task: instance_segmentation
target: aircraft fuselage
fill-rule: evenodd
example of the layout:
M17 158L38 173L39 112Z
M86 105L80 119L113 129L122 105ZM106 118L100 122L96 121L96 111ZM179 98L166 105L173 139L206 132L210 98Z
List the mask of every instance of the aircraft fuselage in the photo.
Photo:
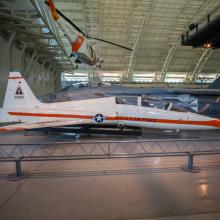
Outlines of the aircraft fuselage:
M77 120L81 119L92 124L108 124L141 127L164 129L194 130L219 129L220 127L220 120L218 119L192 113L188 112L178 112L159 109L140 106L133 105L115 104L115 97L110 97L106 98L94 99L67 102L44 104L41 106L36 106L32 108L23 108L19 107L9 111L4 109L8 117L7 117L9 121L31 122L36 121L40 123L41 121L60 120Z

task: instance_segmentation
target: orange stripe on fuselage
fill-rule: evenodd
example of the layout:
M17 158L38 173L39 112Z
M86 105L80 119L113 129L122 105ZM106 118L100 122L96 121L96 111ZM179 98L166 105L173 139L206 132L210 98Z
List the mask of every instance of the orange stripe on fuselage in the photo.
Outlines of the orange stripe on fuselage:
M0 126L0 131L4 131L2 132L7 131L21 131L25 130L25 128L19 127L13 128L15 129L5 128L3 127L2 129Z
M49 117L64 118L75 118L88 119L92 119L93 117L94 116L80 115L64 114L58 114L42 113L36 113L20 112L8 112L9 115L23 116L38 117Z
M208 121L199 121L185 120L181 120L165 119L161 119L145 118L127 117L107 117L108 120L119 120L136 121L144 122L159 123L163 123L178 124L195 125L212 126L216 127L220 127L220 121L219 119L215 119Z
M23 79L23 77L9 77L9 79L15 79L13 80L18 79Z
M201 121L183 120L163 119L144 118L132 117L119 117L121 116L114 117L109 116L105 117L105 120L116 121L123 121L121 120L128 121L144 122L159 123L179 124L191 125L195 125L210 126L220 128L220 121L219 119L215 119L207 121ZM20 116L40 117L48 117L67 118L75 118L86 119L90 119L94 118L94 116L84 115L80 115L64 114L60 114L42 113L38 113L18 112L8 112L9 115Z

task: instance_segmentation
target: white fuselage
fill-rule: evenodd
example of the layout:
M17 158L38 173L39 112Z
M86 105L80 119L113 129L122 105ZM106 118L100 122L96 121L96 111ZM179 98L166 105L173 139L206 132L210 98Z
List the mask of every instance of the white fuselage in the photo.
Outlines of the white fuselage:
M16 107L12 109L4 109L8 121L18 121L23 122L59 120L77 120L82 119L88 123L121 125L128 126L152 128L163 129L197 130L215 129L219 129L220 125L220 120L218 119L187 112L177 112L133 105L117 104L116 105L114 97L105 98L73 101L69 102L53 103L50 104L42 103L40 105L27 107ZM94 117L99 114L104 116L103 120L97 122Z

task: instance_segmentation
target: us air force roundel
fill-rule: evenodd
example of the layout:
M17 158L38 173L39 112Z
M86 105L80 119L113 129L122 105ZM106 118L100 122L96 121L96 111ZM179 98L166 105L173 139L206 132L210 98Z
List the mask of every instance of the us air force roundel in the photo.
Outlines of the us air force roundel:
M95 118L95 121L99 123L103 122L104 118L105 117L101 114L96 114L94 120Z

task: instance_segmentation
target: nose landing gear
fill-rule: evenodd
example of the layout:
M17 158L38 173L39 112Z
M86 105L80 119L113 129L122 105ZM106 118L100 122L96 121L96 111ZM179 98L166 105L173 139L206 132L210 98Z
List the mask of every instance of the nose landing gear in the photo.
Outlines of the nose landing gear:
M122 131L123 131L124 126L123 123L119 123L118 126L119 130Z

